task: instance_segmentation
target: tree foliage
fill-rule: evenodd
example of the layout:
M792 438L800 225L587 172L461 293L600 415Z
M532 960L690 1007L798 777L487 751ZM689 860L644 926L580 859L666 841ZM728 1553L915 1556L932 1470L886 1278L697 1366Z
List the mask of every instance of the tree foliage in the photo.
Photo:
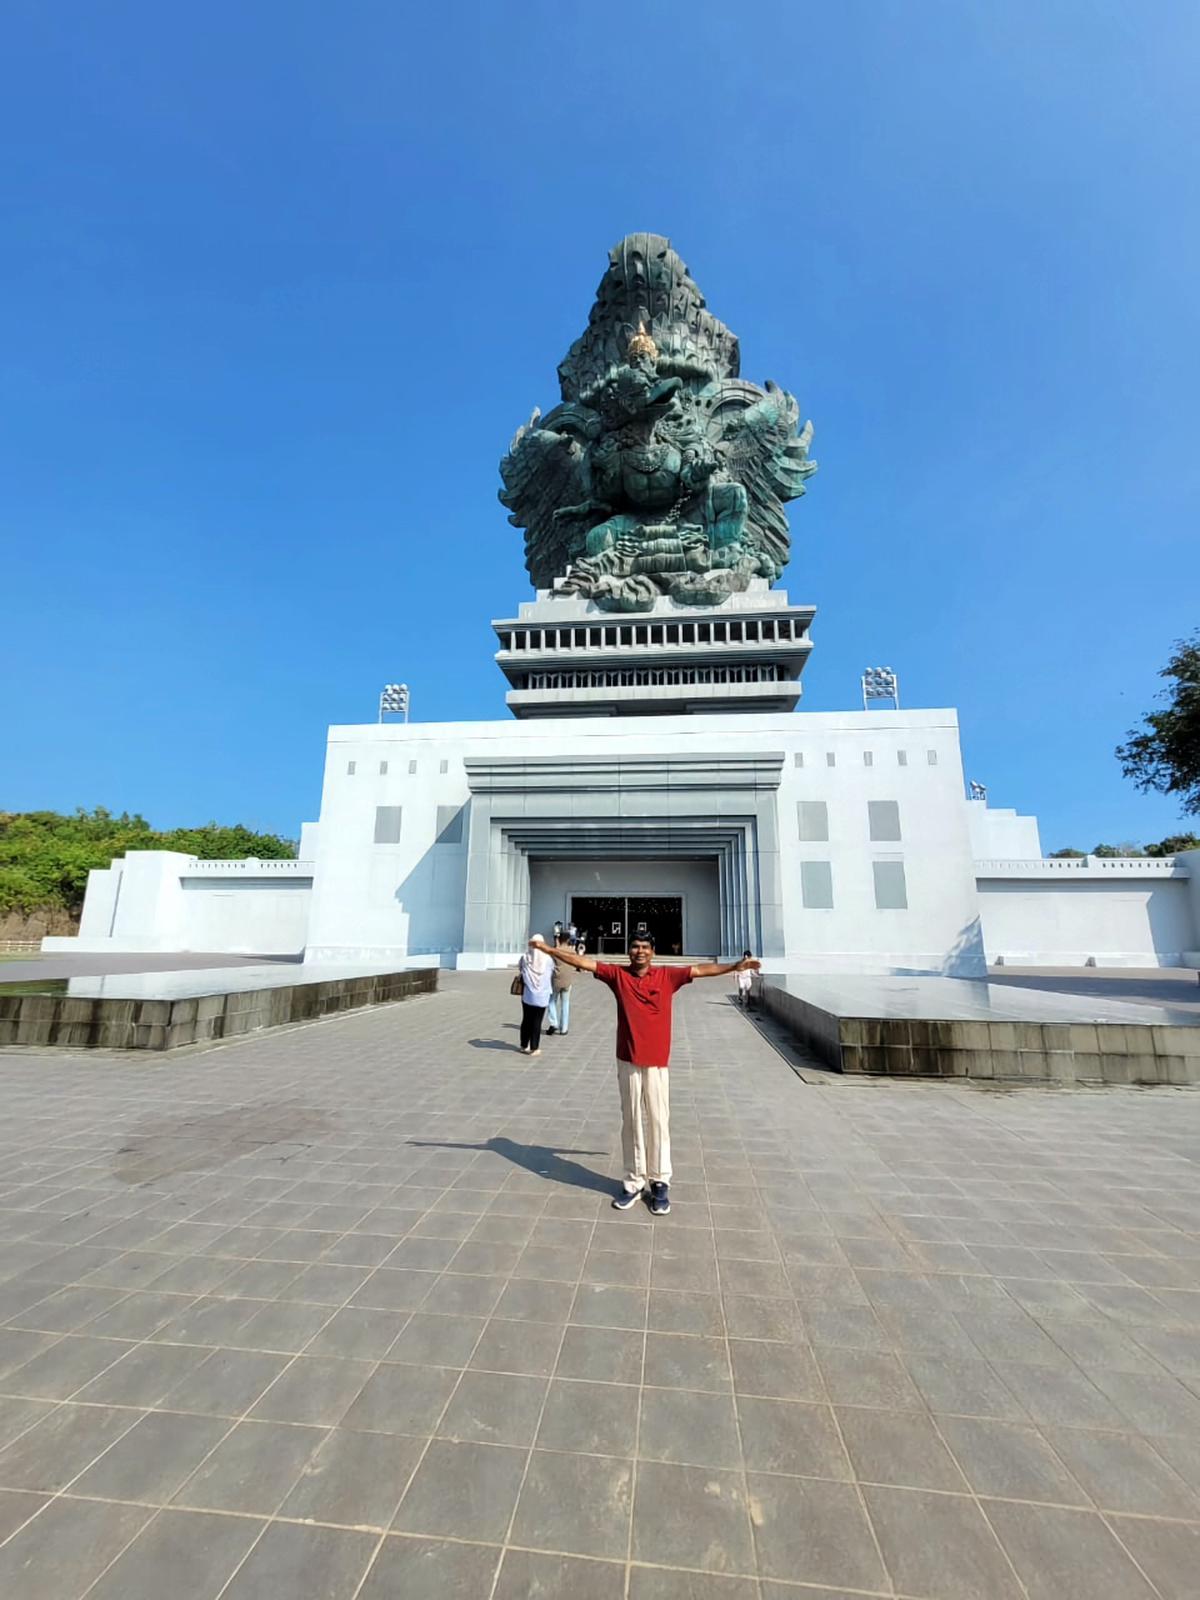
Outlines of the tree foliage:
M1189 833L1172 835L1160 841L1149 843L1143 846L1131 841L1116 844L1102 843L1095 845L1089 853L1072 847L1063 848L1050 852L1049 859L1085 859L1089 854L1099 858L1168 857L1187 850L1200 849L1200 837Z
M1167 703L1164 709L1146 714L1141 727L1130 730L1125 742L1115 750L1125 776L1131 779L1139 789L1180 796L1183 815L1200 815L1200 631L1189 639L1177 641L1167 665L1159 674L1169 684L1158 696Z
M113 858L132 850L171 850L206 859L286 858L295 856L295 843L275 835L257 833L241 825L225 826L212 822L200 827L157 832L141 815L123 813L117 817L101 807L90 812L80 809L70 816L47 811L23 813L0 812L0 913L13 911L27 914L52 907L77 913L82 906L89 870L108 866Z
M1145 852L1147 856L1156 857L1172 856L1183 851L1200 849L1200 837L1190 833L1173 835L1155 843L1147 844Z

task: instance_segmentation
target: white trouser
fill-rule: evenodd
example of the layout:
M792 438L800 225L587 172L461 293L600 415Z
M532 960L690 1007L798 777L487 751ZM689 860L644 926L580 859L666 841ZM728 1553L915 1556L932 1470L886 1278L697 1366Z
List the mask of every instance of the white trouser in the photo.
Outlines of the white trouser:
M618 1060L617 1067L622 1113L622 1148L625 1171L624 1182L626 1190L632 1193L645 1187L648 1181L669 1183L671 1176L669 1121L669 1068L643 1068Z

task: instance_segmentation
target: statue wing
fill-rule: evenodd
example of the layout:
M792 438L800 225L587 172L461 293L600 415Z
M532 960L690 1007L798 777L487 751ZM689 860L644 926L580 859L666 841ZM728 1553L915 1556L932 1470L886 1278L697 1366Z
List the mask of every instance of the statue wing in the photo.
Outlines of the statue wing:
M699 397L705 408L708 435L727 474L746 489L749 501L748 520L758 550L773 567L776 578L790 556L789 526L783 504L805 493L805 481L818 467L807 456L813 428L809 422L798 432L799 408L793 396L768 380L765 391L743 380L731 379L708 386Z
M504 486L497 497L510 510L509 523L525 530L526 567L536 588L548 588L580 551L589 521L583 514L560 516L555 514L577 505L586 498L585 444L599 431L600 418L586 407L567 403L556 408L544 419L536 408L527 424L519 429L499 467Z

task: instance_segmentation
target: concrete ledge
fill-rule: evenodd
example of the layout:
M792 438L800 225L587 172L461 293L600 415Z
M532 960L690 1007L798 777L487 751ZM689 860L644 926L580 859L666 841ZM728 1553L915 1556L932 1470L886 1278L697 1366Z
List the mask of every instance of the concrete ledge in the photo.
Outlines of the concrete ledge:
M809 998L769 978L760 978L756 985L761 1004L826 1065L847 1074L947 1078L979 1078L1007 1083L1162 1084L1200 1084L1200 1025L1189 1021L1162 1023L1163 1009L1102 1002L1097 1009L1123 1015L1120 1021L1102 1017L1072 1022L1065 1007L1052 1021L1037 1015L1042 992L1031 991L1030 1018L991 1018L982 1007L977 1018L871 1014L859 998L839 1004L827 996ZM1009 1002L1025 991L1007 989ZM964 990L987 987L963 983ZM1080 998L1081 1018L1088 1003Z
M4 994L0 989L0 1045L32 1045L123 1050L167 1050L182 1045L227 1038L293 1022L310 1020L337 1012L406 999L438 988L436 967L313 981L262 989L170 999L87 998L55 994Z
M1146 970L1152 968L1181 969L1200 965L1195 952L1168 949L1154 950L1115 951L1098 949L1088 951L1072 950L1005 950L990 951L990 960L997 968L1053 968Z
M202 949L182 949L178 933L168 933L158 938L147 935L116 937L96 935L44 936L39 945L41 953L73 955L91 954L146 955L213 954L216 958L233 955L277 959L300 958L304 953L303 940L282 949L264 948L252 942L245 948L234 948L232 944L217 952L208 952Z

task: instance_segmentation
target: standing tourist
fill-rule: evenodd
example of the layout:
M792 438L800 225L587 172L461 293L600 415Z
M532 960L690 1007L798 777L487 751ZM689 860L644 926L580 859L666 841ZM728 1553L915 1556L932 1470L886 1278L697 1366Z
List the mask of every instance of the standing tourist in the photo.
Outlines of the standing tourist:
M556 958L563 949L574 950L573 940L569 930L559 934L556 944L551 996L547 1012L547 1033L551 1035L558 1033L565 1037L569 1030L571 987L574 977L574 967Z
M676 991L696 978L717 977L736 971L757 969L761 963L747 955L737 962L664 967L654 965L655 947L651 937L640 933L630 940L628 967L619 967L559 948L558 959L583 971L589 971L614 992L617 1006L616 1063L622 1110L623 1185L612 1202L614 1209L629 1209L645 1191L651 1213L663 1216L670 1211L669 1067L673 1001ZM530 943L550 953L539 940Z
M522 986L522 1019L520 1035L521 1052L533 1056L541 1055L540 1038L543 1020L551 997L554 963L544 942L536 935L530 935L528 950L520 957L518 965Z
M743 1009L748 1009L749 1005L753 978L752 971L749 967L739 966L736 975L737 999ZM744 951L743 961L749 960L752 952Z

